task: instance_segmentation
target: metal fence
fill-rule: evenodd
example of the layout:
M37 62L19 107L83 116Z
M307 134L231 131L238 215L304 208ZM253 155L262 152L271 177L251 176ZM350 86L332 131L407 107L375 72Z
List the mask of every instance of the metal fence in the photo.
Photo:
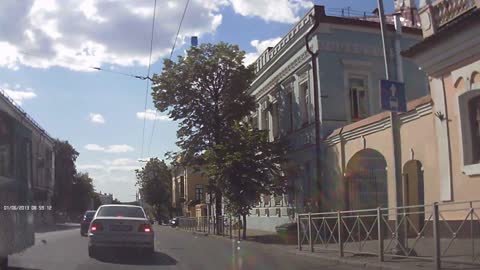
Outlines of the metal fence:
M195 232L200 232L208 234L215 234L225 236L227 236L231 238L236 237L240 238L241 234L242 224L241 218L237 217L229 216L220 216L216 217L212 216L203 216L199 217L178 217L178 227L185 230Z
M480 201L470 201L468 202L441 203L393 208L384 208L318 213L298 214L297 219L298 247L301 251L306 246L311 253L317 250L328 250L338 252L338 256L343 257L346 253L376 255L381 262L397 257L425 260L434 262L436 269L441 269L441 262L462 263L476 265L480 265Z

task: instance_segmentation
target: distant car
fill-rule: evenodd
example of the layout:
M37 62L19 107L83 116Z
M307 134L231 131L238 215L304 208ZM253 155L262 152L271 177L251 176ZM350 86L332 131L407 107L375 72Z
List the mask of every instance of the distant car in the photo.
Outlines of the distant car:
M96 257L100 249L125 248L133 248L145 255L149 256L154 253L154 235L153 230L143 208L139 206L131 205L102 205L97 211L89 227L89 232L88 253L90 257Z
M170 224L171 227L177 227L179 222L179 220L176 216L176 218L171 219Z
M91 210L87 211L84 214L80 224L80 232L81 236L87 236L88 230L91 222L96 212L97 211Z

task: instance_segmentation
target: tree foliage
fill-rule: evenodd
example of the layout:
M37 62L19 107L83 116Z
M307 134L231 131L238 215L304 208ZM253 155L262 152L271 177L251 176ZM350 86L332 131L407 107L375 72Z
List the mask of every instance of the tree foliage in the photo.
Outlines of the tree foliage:
M171 119L179 121L179 129L177 133L177 144L182 152L175 154L182 156L182 162L187 165L203 165L202 156L204 152L218 144L222 144L228 138L225 134L233 123L247 116L254 108L254 99L246 93L254 77L253 67L244 67L243 62L246 53L241 51L238 46L225 43L217 44L203 44L198 47L194 47L189 50L186 57L179 56L176 62L165 60L162 74L154 76L154 85L152 95L156 108L162 112L167 111ZM221 190L215 188L218 184L218 179L210 178L210 189L215 192L217 215L221 215Z
M232 123L241 119L250 113L254 106L253 98L245 93L254 77L253 68L243 66L244 53L237 46L224 43L217 44L203 44L198 47L191 48L187 53L187 57L179 56L177 62L165 60L162 74L154 76L155 85L152 94L156 108L162 112L167 111L171 118L180 122L177 134L178 139L177 144L184 153L183 157L185 162L198 157L206 150L221 142L225 138L224 133Z
M227 143L220 144L207 151L205 156L208 161L208 170L211 175L215 175L220 180L219 185L226 202L226 208L229 213L243 217L244 233L244 237L246 237L246 216L259 200L261 195L282 194L286 191L287 183L284 172L281 165L285 162L285 156L286 148L284 144L277 142L269 142L266 131L252 129L248 123L236 123L232 128L228 136L229 139Z
M168 167L164 161L157 158L151 158L144 167L135 171L136 173L137 181L136 185L139 186L140 193L147 203L156 209L170 209L171 205L171 173Z
M75 175L73 179L72 188L71 203L68 212L73 213L80 214L84 212L89 208L91 201L94 196L93 179L89 177L88 173L82 173L80 172Z
M102 202L101 201L98 193L94 192L92 195L93 203L93 210L97 210L102 204Z
M77 173L76 169L75 162L79 154L74 148L68 141L64 141L56 140L54 144L55 160L55 181L54 190L53 205L55 210L62 211L66 211L70 207L72 194L72 186L74 181L74 177Z

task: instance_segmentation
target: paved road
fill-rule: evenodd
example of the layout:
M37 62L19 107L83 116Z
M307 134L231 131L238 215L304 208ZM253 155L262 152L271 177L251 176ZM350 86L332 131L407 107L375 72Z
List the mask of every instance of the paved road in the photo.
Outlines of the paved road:
M122 269L164 269L187 270L247 270L251 269L272 270L311 270L315 269L334 270L352 269L352 266L344 265L337 265L331 262L327 262L314 258L293 255L267 245L250 242L240 242L221 238L200 236L167 227L154 227L156 239L155 245L156 253L152 259L139 258L131 254L125 253L108 254L100 259L89 258L87 254L87 238L80 236L79 229L74 229L42 233L36 235L36 245L22 253L10 257L11 270L55 270L86 269L90 270L105 269L117 270Z

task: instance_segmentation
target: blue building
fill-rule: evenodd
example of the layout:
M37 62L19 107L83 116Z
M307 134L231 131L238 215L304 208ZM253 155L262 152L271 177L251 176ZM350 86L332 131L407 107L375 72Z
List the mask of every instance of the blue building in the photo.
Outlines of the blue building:
M384 57L379 23L377 15L353 17L340 17L327 15L324 6L314 6L277 45L266 50L255 63L256 78L251 86L250 94L256 97L257 109L251 118L252 124L260 129L267 129L271 140L285 140L290 146L287 170L291 191L279 197L264 196L261 202L252 211L248 220L250 228L273 231L276 226L293 221L296 212L332 210L335 206L320 203L336 196L336 182L329 183L317 177L315 117L314 84L318 86L318 103L320 138L325 138L336 129L381 112L379 81L385 78ZM399 59L395 46L397 40L401 50L408 48L422 39L422 33L416 20L416 10L413 1L396 1L396 11L403 14L399 21L403 24L403 34L397 34L392 24L393 16L387 16L387 48L390 63L397 63L390 71L390 78L396 79L397 69L401 68L405 77L406 100L410 101L428 94L426 75L412 62L406 59ZM328 174L329 167L321 166L321 175ZM325 159L334 158L320 153L322 165ZM306 39L314 56L306 50ZM317 74L313 73L313 60L317 67ZM314 27L316 21L319 25Z

